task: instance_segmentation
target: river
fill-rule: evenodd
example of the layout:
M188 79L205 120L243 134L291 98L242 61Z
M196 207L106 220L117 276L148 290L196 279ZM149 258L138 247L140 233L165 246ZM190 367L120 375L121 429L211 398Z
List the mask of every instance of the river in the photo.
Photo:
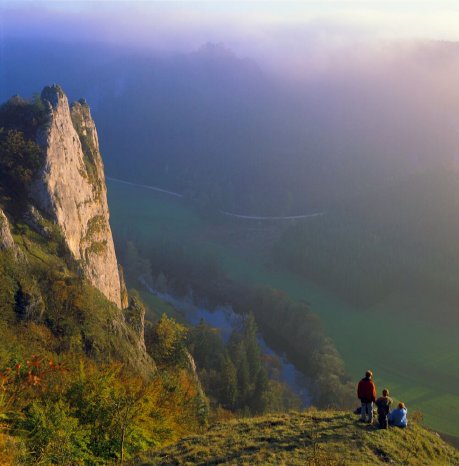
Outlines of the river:
M219 329L225 342L228 340L233 330L241 321L241 316L235 313L230 306L221 306L211 311L200 306L195 305L189 299L176 297L166 293L162 293L149 286L146 281L141 278L140 279L146 290L172 306L183 313L188 321L193 325L197 325L202 320L211 326ZM287 359L284 354L280 355L271 349L259 333L257 338L263 353L269 356L274 357L278 360L280 369L279 376L279 380L287 385L300 400L303 408L307 407L311 405L311 398L307 386L307 378L293 366Z

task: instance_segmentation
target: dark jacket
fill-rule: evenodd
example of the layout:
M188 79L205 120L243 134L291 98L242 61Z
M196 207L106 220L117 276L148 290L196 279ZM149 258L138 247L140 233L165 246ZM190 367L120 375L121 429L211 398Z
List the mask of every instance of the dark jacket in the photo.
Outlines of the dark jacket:
M392 403L392 399L391 398L387 396L387 397L382 396L376 400L376 404L378 408L378 415L381 416L386 416L388 415L390 411L390 407Z
M358 386L357 395L359 399L360 399L362 403L368 403L376 401L376 388L374 382L369 378L365 377L359 382Z

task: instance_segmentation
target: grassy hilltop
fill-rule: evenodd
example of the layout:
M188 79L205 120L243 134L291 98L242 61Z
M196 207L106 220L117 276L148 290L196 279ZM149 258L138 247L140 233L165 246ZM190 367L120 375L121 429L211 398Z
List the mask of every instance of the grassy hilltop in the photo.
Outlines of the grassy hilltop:
M155 465L202 465L221 464L310 465L330 466L335 465L371 465L389 463L400 465L459 465L459 452L447 444L435 433L414 422L405 430L394 428L387 430L380 430L373 426L357 422L357 415L339 411L320 411L311 409L301 413L278 414L219 423L211 428L205 435L184 438L177 443L144 456L133 463L140 466Z

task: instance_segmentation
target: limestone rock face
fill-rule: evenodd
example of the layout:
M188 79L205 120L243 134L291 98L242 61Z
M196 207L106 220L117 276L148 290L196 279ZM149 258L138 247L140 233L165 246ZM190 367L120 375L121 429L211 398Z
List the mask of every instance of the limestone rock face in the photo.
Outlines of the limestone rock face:
M118 267L109 220L109 213L106 194L106 188L103 164L100 154L96 128L88 106L83 100L69 106L67 98L59 86L45 87L40 97L49 110L49 122L39 133L36 140L43 148L45 155L45 163L37 179L30 188L30 194L37 206L51 216L61 229L65 241L72 255L79 263L86 278L112 302L121 308L121 288Z
M24 213L23 217L23 221L33 230L42 236L46 238L51 238L51 230L44 225L44 220L42 216L36 207L32 205L28 205L28 210Z
M8 220L3 211L0 208L0 250L11 250L16 251L16 246L12 237L10 229Z

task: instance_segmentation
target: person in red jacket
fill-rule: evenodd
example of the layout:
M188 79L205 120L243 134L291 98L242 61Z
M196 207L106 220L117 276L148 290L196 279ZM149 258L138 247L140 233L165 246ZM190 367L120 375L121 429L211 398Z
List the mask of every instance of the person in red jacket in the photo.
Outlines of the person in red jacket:
M357 395L361 402L361 416L360 420L364 422L373 423L373 404L376 400L376 389L375 385L373 381L373 374L371 370L367 370L363 379L359 382L357 391Z

